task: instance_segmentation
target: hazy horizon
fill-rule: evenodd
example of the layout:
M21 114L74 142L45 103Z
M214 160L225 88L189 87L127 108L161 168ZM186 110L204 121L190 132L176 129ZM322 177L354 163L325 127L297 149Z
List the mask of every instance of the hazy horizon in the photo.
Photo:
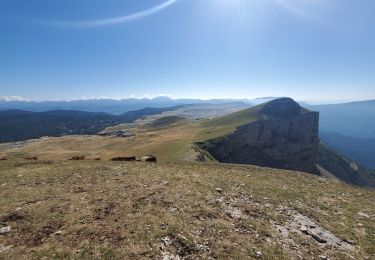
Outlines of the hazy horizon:
M59 99L53 100L33 100L22 97L16 96L8 96L0 97L0 102L63 102L86 101L93 101L108 100L119 101L132 99L137 100L152 100L160 98L167 98L171 100L200 100L202 101L219 100L248 101L248 102L265 99L264 100L276 98L282 98L282 96L278 97L266 96L267 97L233 98L230 97L226 98L213 98L207 97L203 98L197 97L175 97L168 95L154 95L138 96L132 95L128 97L117 98L109 97L81 97L70 99L63 100ZM313 105L338 104L356 102L362 102L375 100L375 99L351 100L305 100L293 99L298 102L305 103Z

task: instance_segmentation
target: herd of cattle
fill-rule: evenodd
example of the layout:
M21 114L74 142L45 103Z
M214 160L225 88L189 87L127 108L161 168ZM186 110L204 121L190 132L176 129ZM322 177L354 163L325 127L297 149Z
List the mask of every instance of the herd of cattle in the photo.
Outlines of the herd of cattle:
M156 163L157 162L157 158L155 156L151 155L147 155L140 158L138 158L135 156L125 156L115 157L110 160L113 161L125 161L129 162L134 161L139 161ZM84 156L74 156L69 160L75 161L79 161L88 159ZM33 157L26 157L22 159L33 161L37 161L39 157L35 156L31 156ZM9 159L8 157L0 157L0 161L5 161ZM100 161L102 159L99 157L95 157L97 158L93 158L92 160Z

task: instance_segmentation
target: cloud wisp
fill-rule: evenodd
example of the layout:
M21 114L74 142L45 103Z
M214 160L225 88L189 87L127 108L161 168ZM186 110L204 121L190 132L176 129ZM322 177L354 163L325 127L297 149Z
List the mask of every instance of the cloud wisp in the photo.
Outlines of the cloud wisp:
M17 18L13 18L21 21L34 23L42 25L58 27L86 28L104 27L105 26L117 25L137 20L153 15L162 11L174 4L180 0L166 0L166 1L158 5L145 10L140 11L136 13L126 15L118 17L104 19L85 21L56 21L35 19Z
M18 96L0 96L0 101L5 102L21 101L29 101L28 99Z

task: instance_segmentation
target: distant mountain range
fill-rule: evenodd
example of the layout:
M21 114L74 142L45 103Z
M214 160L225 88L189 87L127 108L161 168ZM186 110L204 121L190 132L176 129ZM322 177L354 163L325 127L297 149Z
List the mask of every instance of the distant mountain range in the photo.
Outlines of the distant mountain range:
M173 99L166 97L158 97L153 99L126 99L120 100L104 99L90 100L33 102L25 101L0 101L0 142L6 142L38 137L46 135L55 136L70 134L89 134L97 132L104 128L118 123L129 122L150 113L155 114L166 111L170 111L178 106L192 104L209 104L220 105L236 103L238 107L248 107L253 106L276 99L276 97L264 97L250 100L242 99L214 99L210 100L190 99ZM311 105L303 103L303 106L311 110L320 112L320 120L319 127L321 140L346 156L366 167L375 169L375 100L369 100L342 104L320 105ZM128 117L130 111L136 116ZM142 110L148 107L152 107L154 109ZM13 111L15 109L24 111Z
M375 179L373 171L368 170L360 165L371 167L374 162L374 143L368 140L336 134L320 133L323 143L319 145L318 130L318 113L302 108L290 98L282 98L259 105L228 114L211 118L189 119L171 114L151 121L143 127L131 128L133 139L121 138L107 138L99 139L101 143L98 147L98 137L89 137L90 143L85 143L85 147L79 147L70 148L69 152L85 154L89 151L99 153L105 151L100 157L111 153L120 154L123 149L131 151L135 154L153 153L161 160L169 161L173 158L177 160L183 158L198 159L204 161L217 161L227 163L249 164L269 167L303 171L333 177L355 185L375 187ZM146 108L116 115L112 114L70 110L61 110L42 112L34 112L18 110L0 111L0 143L38 138L44 136L56 136L90 134L96 134L107 127L132 122L147 115L158 115L164 112L173 112L184 108L191 113L214 106L215 110L226 109L229 104L240 109L238 103L223 103L219 105L184 105L162 108ZM32 149L31 155L43 155L44 145ZM71 137L73 147L75 140L79 141L81 136ZM9 151L10 155L17 155L17 151ZM67 151L64 146L60 147L53 148ZM127 126L117 126L124 127L124 133Z
M120 100L106 99L66 101L44 101L40 102L28 101L0 101L0 111L15 109L36 112L42 112L60 110L73 110L89 112L100 112L112 114L120 114L149 107L156 108L161 108L192 104L222 104L236 102L242 103L248 105L257 105L277 98L275 97L264 97L250 100L244 99L213 99L209 100L191 99L173 99L166 97L158 97L153 99L126 99ZM320 112L320 131L326 133L338 133L345 136L363 138L375 138L375 100L363 101L339 104L327 105L311 105L303 103L302 105L311 110Z
M132 122L147 115L159 114L163 112L179 109L180 106L165 108L145 108L140 110L130 111L119 115L115 115L104 113L98 113L68 110L60 110L44 112L34 112L18 110L14 110L0 111L0 142L6 142L19 141L47 136L57 136L81 134L94 134L99 132L109 126Z
M16 109L34 112L44 112L54 110L74 110L90 112L101 112L113 114L120 114L129 111L137 110L149 107L157 108L170 107L181 105L194 104L222 104L236 102L250 103L250 101L243 99L244 100L232 99L213 99L209 100L191 99L173 99L166 97L159 97L151 99L137 99L133 98L120 100L108 99L77 100L71 101L43 101L39 102L31 101L0 101L0 111Z

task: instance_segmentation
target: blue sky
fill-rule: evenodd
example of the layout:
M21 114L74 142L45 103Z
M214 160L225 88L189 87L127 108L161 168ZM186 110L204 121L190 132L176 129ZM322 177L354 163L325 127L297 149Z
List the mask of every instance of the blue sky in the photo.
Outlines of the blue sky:
M65 100L102 97L117 98L169 95L173 97L212 98L251 98L263 96L289 96L300 100L329 101L371 99L375 98L375 1L371 0L128 0L67 0L61 1L39 0L0 0L0 97L18 96L33 100Z

